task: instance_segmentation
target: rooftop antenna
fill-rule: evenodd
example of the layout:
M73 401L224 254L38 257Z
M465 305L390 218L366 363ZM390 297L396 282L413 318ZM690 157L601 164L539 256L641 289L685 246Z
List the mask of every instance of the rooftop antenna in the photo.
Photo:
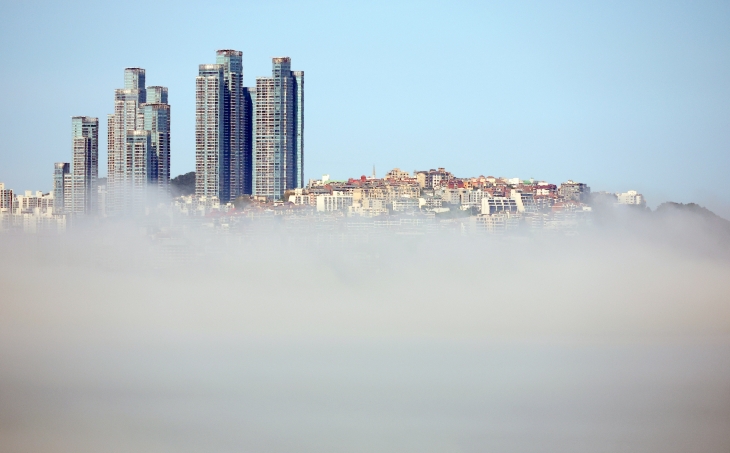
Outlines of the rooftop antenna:
M373 168L372 179L376 179L376 174L375 165L373 165Z

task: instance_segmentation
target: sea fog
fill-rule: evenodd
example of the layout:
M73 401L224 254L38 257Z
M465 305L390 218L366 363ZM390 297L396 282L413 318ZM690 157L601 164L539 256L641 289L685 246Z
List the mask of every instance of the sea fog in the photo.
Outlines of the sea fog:
M120 224L82 228L61 237L0 236L0 452L250 451L359 452L381 451L640 452L728 452L730 445L730 235L721 224L680 210L659 216L629 211L596 217L593 227L571 234L517 234L498 237L440 232L422 235L336 235L262 227L243 235L217 235L189 229L172 240L162 240L143 228Z

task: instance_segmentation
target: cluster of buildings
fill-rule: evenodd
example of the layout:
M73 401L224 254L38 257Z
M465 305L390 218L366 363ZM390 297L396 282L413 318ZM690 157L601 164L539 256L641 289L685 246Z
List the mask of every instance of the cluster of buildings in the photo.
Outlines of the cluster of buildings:
M271 77L257 77L255 87L243 86L242 52L234 50L218 50L215 64L200 64L196 80L195 195L170 198L171 114L167 87L146 85L146 70L139 68L124 69L124 87L114 91L114 110L107 118L107 178L99 178L99 122L97 117L81 116L72 117L72 150L70 162L55 162L52 191L15 194L0 183L0 230L65 231L67 224L88 218L148 215L152 209L168 209L174 218L207 219L203 224L227 228L255 218L324 219L348 218L352 226L457 224L477 231L500 232L526 225L532 228L571 228L590 219L591 190L586 184L570 181L557 185L542 181L491 177L457 177L443 168L409 172L395 168L379 179L375 174L336 182L327 176L304 183L304 72L292 70L290 57L273 57ZM618 194L600 193L616 204L645 205L644 197L634 191Z
M46 232L54 234L64 232L66 228L66 215L54 214L54 203L56 199L53 192L48 193L27 191L21 194L5 187L4 183L0 183L0 231L21 231L27 233L37 233Z
M243 87L242 52L233 50L218 50L216 64L201 64L196 82L196 180L195 193L197 197L218 198L223 204L243 195L253 195L272 200L281 198L285 190L303 187L304 141L304 71L292 71L290 57L277 57L272 59L272 77L257 77L255 87Z
M414 224L430 230L435 224L456 225L463 229L494 233L504 232L516 228L570 230L591 222L593 196L588 185L570 180L558 185L543 181L485 176L460 178L442 168L410 172L395 168L380 179L374 175L340 181L331 180L327 174L318 180L310 180L306 187L286 191L282 200L252 197L244 203L223 203L215 198L191 196L177 198L174 203L174 211L180 215L199 218L203 224L227 229L246 223L255 218L307 219L314 224L322 223L322 219L340 219L358 228L395 227L406 225L412 231ZM645 205L644 198L633 190L626 193L601 195L610 196L614 204Z
M242 51L218 50L215 64L201 64L196 79L196 179L195 192L197 197L215 199L225 204L244 194L273 200L281 198L286 190L303 187L304 75L303 71L292 71L290 57L272 58L272 77L258 77L254 87L243 87ZM3 201L3 216L28 215L65 227L67 221L100 217L124 216L146 214L151 207L170 201L171 117L167 86L146 86L146 70L141 68L125 68L124 87L114 91L114 111L107 118L107 177L99 179L99 121L98 117L78 116L72 117L72 150L70 162L57 162L54 166L52 190L42 196L36 210L26 209L18 201ZM17 225L17 221L5 219L2 225Z

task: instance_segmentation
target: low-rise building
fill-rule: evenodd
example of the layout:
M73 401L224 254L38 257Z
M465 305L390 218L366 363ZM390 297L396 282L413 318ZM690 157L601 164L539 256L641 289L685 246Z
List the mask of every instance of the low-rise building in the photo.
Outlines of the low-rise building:
M442 168L432 169L426 171L416 171L415 173L416 179L420 187L425 188L432 188L440 186L454 178L454 175Z
M480 208L482 200L486 194L481 189L474 190L468 189L460 192L460 203L462 207L471 208L473 207Z
M29 190L26 190L23 195L16 195L15 200L16 198L15 208L17 213L32 213L37 207L41 213L51 213L54 208L54 197L53 193L47 193L45 194L39 191L33 192Z
M558 190L558 195L568 202L570 200L584 203L588 201L590 197L590 187L584 183L580 183L569 180L561 184Z
M296 205L312 205L312 206L316 204L316 194L312 193L305 193L303 189L294 189L294 194L289 196L288 201Z
M384 199L374 198L364 198L360 200L352 203L348 208L348 215L357 215L363 217L374 217L388 214L387 204Z
M616 196L618 204L631 205L636 205L645 206L646 202L644 196L640 194L633 190L629 190L628 192L622 193L617 193Z
M438 208L442 208L442 199L439 197L429 196L425 196L427 197L422 197L418 199L420 208L427 211L431 211Z
M324 194L316 196L316 206L317 212L327 212L348 210L348 209L353 203L353 199L352 195L341 192L334 192L331 194Z
M411 212L419 210L419 199L415 198L407 197L401 197L396 199L392 203L393 211L398 212Z
M513 213L517 213L518 209L516 200L512 198L500 197L482 197L481 213L485 215L490 215L504 212Z
M412 178L409 172L403 171L398 168L394 168L394 169L387 173L386 174L384 179L389 180L387 179L394 180L403 180L412 179Z
M515 229L519 224L519 215L505 211L494 214L482 214L472 217L473 221L473 226L476 232L495 234L502 234L509 230Z
M175 199L174 204L175 207L179 213L190 216L204 216L215 211L220 212L223 210L218 197L211 197L192 195L187 195Z
M536 205L533 193L516 190L513 189L511 192L511 198L515 200L517 207L518 212L523 213L533 213L537 212L537 205Z
M439 192L443 203L446 203L454 205L461 205L461 194L467 190L463 189L454 189L444 188Z

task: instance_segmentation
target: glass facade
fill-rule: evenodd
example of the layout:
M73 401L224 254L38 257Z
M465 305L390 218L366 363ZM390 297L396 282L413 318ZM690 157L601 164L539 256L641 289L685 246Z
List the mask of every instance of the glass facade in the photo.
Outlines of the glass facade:
M71 214L91 214L95 212L96 206L96 184L98 176L98 118L92 117L77 116L72 118L72 146L73 150L70 174L70 187L64 187L64 211ZM71 203L66 203L67 199Z
M128 164L129 170L127 174L128 178L125 185L125 196L128 201L128 205L129 213L143 212L145 206L149 203L152 192L148 190L154 171L152 156L151 132L146 130L135 130L127 132L126 143L126 153L129 160Z
M256 122L255 118L256 88L244 87L242 100L243 122L243 153L242 157L243 165L243 194L253 195L253 181L255 178L253 162L253 155L255 144L256 130L255 126Z
M251 105L250 96L243 84L243 75L242 54L239 50L217 50L215 65L200 65L198 77L196 81L196 195L209 197L216 196L222 202L227 202L243 194L251 194L251 168L250 159L251 137L250 115Z
M223 114L220 119L223 132L222 151L221 156L227 156L228 162L228 174L224 176L227 184L227 198L221 196L220 200L225 202L234 199L243 193L243 188L245 183L244 164L244 131L245 127L243 107L243 81L242 52L234 50L217 50L216 63L223 67Z
M127 144L127 136L129 132L143 129L143 115L140 108L146 101L145 76L145 70L140 68L125 68L124 73L124 88L115 90L114 113L108 116L108 141L107 202L107 212L112 215L129 212L132 208L132 199L129 192L133 173L132 158L128 153Z
M295 168L294 173L295 175L294 188L304 188L304 154L303 150L304 144L303 138L304 126L304 71L292 71L295 92L294 97L295 104L294 109L294 151L295 156L294 161Z
M165 103L148 103L143 105L144 125L144 130L150 131L150 159L151 163L149 184L158 188L159 195L163 197L169 194L170 168L170 106Z
M223 204L242 194L252 194L280 200L286 190L304 187L303 164L303 147L304 113L303 106L304 72L292 71L290 57L281 57L272 59L272 77L257 78L255 88L243 87L242 53L234 50L218 50L215 64L200 65L196 85L196 195L208 197L217 196Z
M146 103L155 103L168 104L168 91L167 87L157 86L151 86L146 88Z
M254 194L272 199L280 199L286 190L303 186L303 72L299 71L291 72L291 61L289 57L277 57L272 59L272 77L262 77L257 79L256 92L255 117L254 180Z
M54 163L53 190L54 201L53 204L53 213L59 215L65 213L64 205L65 195L65 183L64 185L65 178L70 172L70 163L62 162Z
M222 121L224 115L223 88L224 84L223 75L223 66L218 64L204 64L199 66L199 74L196 78L196 195L202 197L218 197L222 200L230 197L230 181L228 177L230 161L229 156L225 154L225 148L222 144L224 139Z
M110 215L126 213L138 213L143 209L145 204L155 201L154 196L166 196L169 192L170 168L170 107L168 103L168 88L161 86L145 87L145 70L141 68L126 68L124 72L124 88L115 90L114 114L108 115L108 167L106 201L106 210Z

